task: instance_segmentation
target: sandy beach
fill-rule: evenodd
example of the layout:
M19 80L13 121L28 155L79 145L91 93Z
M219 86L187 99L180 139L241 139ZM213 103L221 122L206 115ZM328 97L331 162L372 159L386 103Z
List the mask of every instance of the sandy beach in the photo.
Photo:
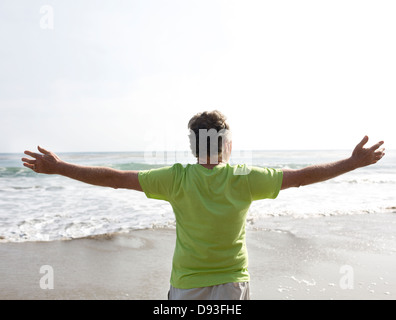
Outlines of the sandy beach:
M371 227L395 229L396 217L394 213L380 215L373 215L326 217L311 219L297 219L289 230L282 229L282 219L277 220L279 227L266 230L248 230L247 234L251 279L251 298L255 300L262 299L396 299L396 238L379 234L368 239L365 232L353 231L356 225ZM0 243L0 299L166 299L168 290L175 236L175 231L170 229L137 230L126 234L110 235L66 241L11 243ZM53 289L41 289L40 280L49 274L39 272L42 265L49 265L53 270ZM316 228L319 232L308 235L300 230L311 230Z

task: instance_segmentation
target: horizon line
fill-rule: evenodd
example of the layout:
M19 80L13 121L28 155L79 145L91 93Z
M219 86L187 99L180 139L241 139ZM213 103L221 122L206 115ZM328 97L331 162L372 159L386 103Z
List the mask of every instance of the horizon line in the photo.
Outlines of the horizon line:
M53 153L59 154L63 154L92 153L151 153L155 152L162 153L162 152L167 153L191 153L192 156L191 150L131 150L127 151L57 151ZM236 149L232 151L232 153L237 152L271 152L292 151L348 151L352 152L354 150L345 148L335 149L305 149L300 149ZM18 152L1 152L0 150L0 154L23 154L24 151ZM396 151L396 149L386 149L386 151Z

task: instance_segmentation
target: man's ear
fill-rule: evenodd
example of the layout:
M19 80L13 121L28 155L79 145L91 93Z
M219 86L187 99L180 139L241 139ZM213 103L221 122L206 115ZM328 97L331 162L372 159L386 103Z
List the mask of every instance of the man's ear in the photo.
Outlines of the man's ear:
M227 161L229 160L231 156L232 146L232 141L227 141L225 144L225 150L224 154L226 157L226 159L222 159Z
M230 154L231 154L232 148L232 141L228 141L226 144L226 151Z

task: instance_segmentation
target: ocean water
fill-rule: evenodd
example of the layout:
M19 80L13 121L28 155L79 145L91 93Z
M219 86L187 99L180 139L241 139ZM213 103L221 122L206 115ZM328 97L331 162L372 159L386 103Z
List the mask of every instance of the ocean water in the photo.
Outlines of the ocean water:
M129 190L117 190L89 185L60 176L39 175L22 166L21 158L24 154L0 154L0 242L47 241L79 238L109 233L120 233L138 229L157 228L175 228L175 221L171 207L167 202L147 199L143 193ZM396 211L396 151L387 151L386 156L376 165L359 169L323 183L282 191L276 200L263 200L254 202L249 211L246 228L265 229L277 225L283 217L283 222L311 218L322 219L337 216L352 216L368 214L384 214L394 215ZM123 152L121 153L67 153L58 155L66 161L86 165L107 166L124 170L141 170L159 167L179 162L183 164L195 162L189 152L165 152L159 153ZM349 157L350 151L270 151L234 152L230 164L243 163L259 166L278 168L301 168L308 165L338 160Z

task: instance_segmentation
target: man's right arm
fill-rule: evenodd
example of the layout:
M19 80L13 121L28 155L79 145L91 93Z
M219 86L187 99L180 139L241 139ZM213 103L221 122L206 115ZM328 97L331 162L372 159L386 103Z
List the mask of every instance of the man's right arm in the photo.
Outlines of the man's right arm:
M361 142L356 146L350 158L330 163L310 166L305 168L295 170L287 169L283 170L283 181L281 189L282 190L293 187L297 187L304 186L328 180L356 169L376 163L385 155L384 150L386 149L377 149L385 142L381 141L369 148L364 148L364 145L368 142L368 138L366 135Z
M22 158L24 165L37 173L48 174L58 174L86 183L98 186L116 188L131 189L139 191L143 191L139 182L138 176L139 172L137 171L123 171L105 167L101 167L85 166L64 162L55 154L40 147L38 149L41 153L36 153L29 151L25 151L25 154L30 156L34 159Z
M116 189L130 189L138 191L143 191L138 180L139 171L124 171L106 167L83 166L64 162L59 165L58 174L86 183L98 186L108 187Z

